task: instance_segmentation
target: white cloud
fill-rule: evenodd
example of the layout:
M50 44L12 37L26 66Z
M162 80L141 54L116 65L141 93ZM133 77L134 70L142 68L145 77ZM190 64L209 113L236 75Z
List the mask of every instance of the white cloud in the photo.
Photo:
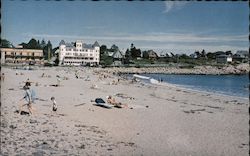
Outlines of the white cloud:
M113 44L117 44L121 48L127 48L131 43L135 43L139 48L146 49L176 49L176 51L189 51L200 50L204 49L209 51L226 50L247 49L248 45L248 34L242 35L219 35L201 36L196 34L186 33L158 33L136 34L128 34L122 33L120 34L107 34L100 36L92 36L70 35L61 35L39 34L25 34L29 37L40 38L45 38L49 40L55 40L59 43L62 39L69 42L74 41L80 39L87 43L91 43L97 40L99 43L108 45ZM247 46L240 46L245 45Z
M174 9L180 9L184 7L188 2L182 1L166 1L164 2L165 6L165 10L162 12L167 13Z
M241 46L219 45L220 46L208 45L187 45L177 44L173 43L175 44L163 44L159 46L160 45L146 45L142 48L147 49L153 49L158 51L159 52L163 50L164 51L170 51L176 53L185 53L189 54L192 53L197 50L200 51L204 49L206 50L204 51L210 52L221 51L225 51L230 50L235 53L238 50L247 50L247 47L245 48Z
M27 34L28 37L42 37L46 38L67 39L82 39L111 40L132 41L144 41L163 42L169 42L190 43L202 42L207 43L226 42L243 41L241 42L247 41L248 37L248 35L226 35L219 36L221 35L213 36L200 36L195 34L181 33L149 33L147 34L122 34L116 35L118 34L113 34L102 36L88 36L68 35L60 35L40 34Z

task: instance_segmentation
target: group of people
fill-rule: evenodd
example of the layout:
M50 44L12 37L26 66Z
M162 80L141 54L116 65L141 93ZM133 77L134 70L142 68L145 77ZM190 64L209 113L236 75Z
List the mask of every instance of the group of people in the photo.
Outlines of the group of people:
M20 99L19 112L20 115L23 111L23 107L26 106L27 106L28 110L30 115L34 114L36 110L33 105L35 100L35 93L33 89L31 89L31 84L32 82L27 79L23 88L25 92L24 97ZM51 97L52 105L52 112L55 112L56 114L57 109L57 105L55 99L55 97ZM24 101L27 101L23 103L22 101L26 100Z
M28 78L23 88L25 92L24 96L20 99L19 112L20 115L23 111L23 107L26 106L27 106L28 110L30 115L34 114L36 111L36 110L33 105L35 100L35 93L33 89L31 89L31 83L32 83ZM126 104L122 104L121 102L117 102L110 94L108 97L107 95L107 103L108 103L115 106L113 107L122 108L128 108L128 105ZM57 104L55 98L56 97L51 97L52 104L52 108L51 113L55 112L56 114L57 110ZM27 101L23 103L22 101Z

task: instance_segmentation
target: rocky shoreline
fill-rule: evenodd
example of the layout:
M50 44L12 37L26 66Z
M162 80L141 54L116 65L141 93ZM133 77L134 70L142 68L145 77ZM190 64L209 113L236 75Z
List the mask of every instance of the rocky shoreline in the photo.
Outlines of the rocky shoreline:
M101 71L116 74L139 74L152 73L156 74L156 73L175 74L189 74L208 75L227 75L231 74L238 75L248 74L249 72L249 64L242 64L235 66L231 65L227 65L223 67L211 66L195 66L194 68L190 68L170 67L150 67L146 68L146 67L141 68L137 68L133 67L127 68L122 67L104 68L100 69Z

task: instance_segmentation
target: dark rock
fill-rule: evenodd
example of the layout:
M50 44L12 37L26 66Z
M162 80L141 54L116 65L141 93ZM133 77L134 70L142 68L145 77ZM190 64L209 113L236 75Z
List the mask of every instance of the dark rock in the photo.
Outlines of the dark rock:
M11 125L10 124L9 128L13 129L17 128L17 126Z
M48 128L47 130L43 130L44 133L48 133L49 132Z
M83 144L78 148L83 149L85 149L85 145Z
M37 120L34 120L30 119L30 123L33 124L34 123L38 123Z
M130 145L128 146L134 146L136 144L132 142L127 143Z
M44 145L48 144L48 143L44 141L42 144Z

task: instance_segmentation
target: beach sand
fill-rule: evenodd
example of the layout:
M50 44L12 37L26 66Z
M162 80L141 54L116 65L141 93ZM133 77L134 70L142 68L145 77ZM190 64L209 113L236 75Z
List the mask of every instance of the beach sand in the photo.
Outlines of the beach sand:
M1 150L0 155L119 155L123 156L132 155L159 156L163 155L192 156L211 156L218 155L233 156L237 155L242 156L248 155L249 151L249 117L248 113L249 103L248 99L219 95L211 93L201 92L189 90L165 83L160 85L143 84L139 82L132 83L131 81L121 78L117 83L118 77L111 74L112 70L103 72L101 68L88 68L64 67L40 68L36 70L19 70L3 67L1 72L5 74L5 80L1 82L1 145L0 143ZM23 97L24 91L21 89L28 78L32 81L32 88L36 93L36 98L34 106L37 110L37 114L30 115L20 115L17 113L19 100ZM116 108L108 109L94 105L91 101L97 98L101 98L105 99L109 95L115 96L116 101L128 104L129 108ZM51 113L52 107L52 101L49 99L53 96L55 97L58 107L57 114ZM58 87L52 86L57 84L57 75L60 76L61 81ZM76 70L78 78L76 78Z

